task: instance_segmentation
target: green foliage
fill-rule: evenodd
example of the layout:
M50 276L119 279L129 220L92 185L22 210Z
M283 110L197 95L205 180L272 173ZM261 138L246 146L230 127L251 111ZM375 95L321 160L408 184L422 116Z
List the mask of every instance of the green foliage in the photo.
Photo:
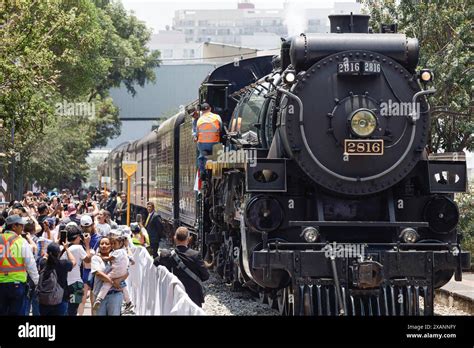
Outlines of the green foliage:
M391 0L364 0L365 11L372 16L371 24L374 29L379 28L381 23L398 23L400 32L404 32L407 36L418 38L420 45L420 58L419 67L431 68L435 74L435 80L434 85L438 92L431 98L433 120L431 132L431 142L430 146L433 152L441 150L449 152L454 151L473 150L474 121L472 117L473 97L473 75L472 54L474 5L469 0L433 1L422 0L418 1L406 0L397 1Z
M472 193L474 189L474 185L470 185L469 193L456 194L455 199L458 205L460 216L460 220L459 227L463 234L463 238L462 245L464 249L468 250L472 253L474 253L474 194Z
M4 147L12 160L15 154L20 154L21 162L16 164L19 172L30 182L37 181L40 185L61 187L71 181L83 179L87 170L85 159L91 147L106 146L107 140L120 134L120 122L117 108L108 94L109 89L124 83L130 93L135 94L134 84L142 86L148 81L155 81L153 70L159 63L159 51L150 52L146 45L152 32L133 15L125 11L120 3L107 1L77 0L7 0L0 3L0 21L2 25L0 36L0 115L4 121L5 129L16 129L14 142L4 139ZM93 103L95 113L86 117L82 115L68 116L57 112L57 103Z
M104 12L110 20L110 24L116 29L115 32L107 31L112 34L107 36L106 43L104 47L104 51L107 56L114 57L111 72L101 86L96 92L102 94L111 87L119 87L122 82L131 94L135 95L136 91L134 85L144 86L147 81L155 82L155 76L152 69L157 66L160 55L160 51L154 51L150 52L146 45L150 38L151 34L151 30L147 29L144 23L138 20L135 16L129 15L120 3L114 3L113 5L109 4L102 6Z

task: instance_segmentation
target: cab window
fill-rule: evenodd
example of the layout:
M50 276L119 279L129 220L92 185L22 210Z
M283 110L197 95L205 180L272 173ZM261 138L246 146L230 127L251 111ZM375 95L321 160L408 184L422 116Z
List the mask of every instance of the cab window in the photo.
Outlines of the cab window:
M240 132L243 138L245 138L248 142L255 143L259 143L259 128L255 127L260 123L260 115L262 111L265 101L264 95L257 90L254 90L247 99L242 105L240 115L242 119L240 127Z

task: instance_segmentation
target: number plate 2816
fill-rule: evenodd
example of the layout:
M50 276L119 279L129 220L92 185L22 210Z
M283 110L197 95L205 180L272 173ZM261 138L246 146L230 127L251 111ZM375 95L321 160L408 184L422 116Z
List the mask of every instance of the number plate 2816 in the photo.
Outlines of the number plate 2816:
M349 155L383 155L384 150L384 140L382 139L375 140L363 139L344 139L344 152Z

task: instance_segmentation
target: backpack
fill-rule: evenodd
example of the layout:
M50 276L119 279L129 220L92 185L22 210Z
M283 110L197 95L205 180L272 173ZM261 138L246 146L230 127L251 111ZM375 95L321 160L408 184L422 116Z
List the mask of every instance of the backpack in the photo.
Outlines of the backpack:
M48 270L48 267L44 267L40 272L38 284L36 289L37 293L38 299L39 304L46 305L56 305L60 304L63 300L64 290L58 282L57 274L55 269L51 270Z

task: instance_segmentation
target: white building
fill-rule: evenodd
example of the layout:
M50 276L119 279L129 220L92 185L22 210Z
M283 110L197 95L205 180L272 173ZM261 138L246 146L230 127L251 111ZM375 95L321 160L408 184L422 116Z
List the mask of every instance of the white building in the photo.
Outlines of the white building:
M236 9L221 9L203 10L193 9L176 11L173 21L173 28L181 31L185 34L186 42L207 42L211 41L241 46L241 35L251 35L262 32L272 33L282 36L287 36L287 29L283 22L284 16L283 9L273 10L257 10L251 2L239 2Z
M163 65L201 64L214 64L219 65L231 62L235 59L249 58L257 56L257 49L215 42L208 42L196 43L190 42L186 43L184 33L173 30L163 30L152 36L149 46L152 49L158 49L161 53L161 60ZM273 34L266 33L261 36L255 36L259 38L265 37L269 45L263 45L262 49L270 49L278 47L280 39ZM250 36L249 46L251 46L253 36Z
M149 45L151 49L157 49L161 51L161 58L164 65L212 63L215 56L211 52L215 53L217 49L212 45L225 44L227 56L244 51L248 54L251 49L266 52L278 53L281 42L281 38L302 33L320 33L329 31L329 24L328 15L335 13L360 13L360 4L355 2L336 2L333 7L321 8L306 8L287 1L281 9L258 9L247 0L241 0L237 5L237 9L215 9L209 10L189 9L176 11L172 29L162 30L152 36L151 41ZM218 59L216 63L222 63L224 59ZM232 61L233 57L229 57L228 61Z
M202 44L198 43L186 43L185 39L185 35L182 31L168 30L161 30L156 34L152 35L149 45L150 49L158 49L161 53L161 58L164 64L183 64L189 61L193 63L197 62L197 59L202 58Z
M92 149L89 155L86 160L89 166L88 176L87 177L87 181L84 183L84 187L99 187L99 178L100 176L97 167L108 155L110 153L110 149Z

